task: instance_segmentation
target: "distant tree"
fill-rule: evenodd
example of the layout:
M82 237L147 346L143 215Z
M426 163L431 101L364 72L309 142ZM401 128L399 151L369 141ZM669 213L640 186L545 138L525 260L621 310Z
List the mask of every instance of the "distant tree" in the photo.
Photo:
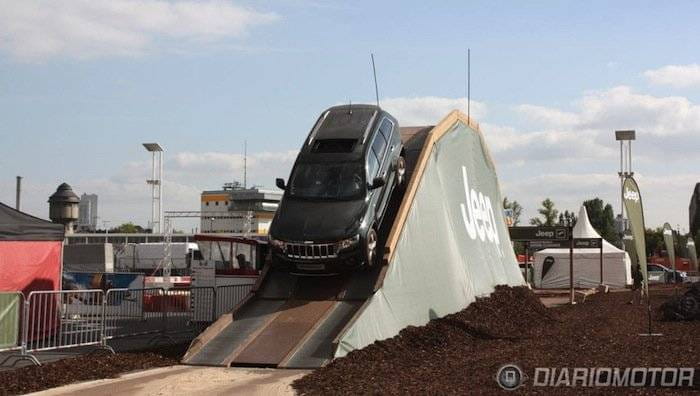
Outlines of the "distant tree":
M520 217L522 213L522 206L516 201L508 201L508 197L504 197L503 202L503 209L511 209L513 213L513 226L517 226L520 222Z
M663 237L663 227L658 227L654 229L648 228L645 231L645 235L646 253L647 257L654 255L660 255L662 250L665 250L665 245Z
M620 238L615 227L614 211L610 204L605 204L601 199L596 197L596 198L584 201L583 204L586 208L591 224L601 236L609 242L616 245L620 243Z
M129 223L124 223L116 227L109 230L110 233L143 233L145 232L144 228L138 225L133 224L132 222L127 222Z
M542 208L538 209L538 213L544 218L542 219L538 218L534 218L530 220L530 224L538 226L555 226L558 220L559 210L555 209L553 201L547 198L542 202Z
M577 216L572 212L567 211L569 210L565 210L565 212L559 214L559 220L558 225L563 226L568 226L572 227L576 225L577 220Z

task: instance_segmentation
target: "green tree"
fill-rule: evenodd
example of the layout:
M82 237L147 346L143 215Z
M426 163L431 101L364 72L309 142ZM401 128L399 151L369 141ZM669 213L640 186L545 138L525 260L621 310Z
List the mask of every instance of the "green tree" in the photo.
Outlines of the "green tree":
M538 218L534 218L530 220L530 224L538 226L555 226L558 220L559 210L555 209L553 201L547 198L542 202L542 208L538 209L538 213L544 218L542 219Z
M558 225L563 226L568 226L572 227L576 225L577 219L577 217L574 212L570 212L566 209L565 212L559 214L559 218Z
M513 213L513 226L517 226L520 222L520 217L522 213L522 206L516 201L508 201L508 197L504 197L503 202L503 209L511 209Z
M609 242L616 245L620 244L620 238L615 227L614 212L612 206L609 204L605 204L601 199L596 197L596 198L584 201L583 204L586 208L591 224L601 236Z
M129 223L124 223L120 225L117 227L110 229L109 233L142 233L146 231L141 227L141 226L133 224L132 222L127 222Z
M665 243L663 237L663 227L658 227L654 229L648 228L645 231L645 237L646 253L647 257L654 255L660 255L661 251L665 249Z

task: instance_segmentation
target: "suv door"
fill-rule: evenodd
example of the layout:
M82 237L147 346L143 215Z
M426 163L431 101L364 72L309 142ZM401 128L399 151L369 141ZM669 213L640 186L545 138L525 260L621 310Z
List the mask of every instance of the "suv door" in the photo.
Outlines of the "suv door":
M378 176L382 177L386 183L384 186L373 191L374 194L379 195L376 199L376 205L375 220L379 226L379 224L387 205L390 191L391 163L388 159L387 150L388 142L379 128L375 133L371 143L371 148L369 151L374 154L376 159L378 162ZM389 120L384 119L381 125L382 125ZM372 178L367 180L372 180L375 176L372 176Z

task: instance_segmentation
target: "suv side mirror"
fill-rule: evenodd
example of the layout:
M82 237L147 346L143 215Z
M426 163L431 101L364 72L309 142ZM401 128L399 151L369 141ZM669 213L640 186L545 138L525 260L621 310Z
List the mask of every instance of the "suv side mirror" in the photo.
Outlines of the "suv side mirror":
M382 177L375 177L373 180L371 185L369 186L370 190L371 190L384 186L386 183L385 179Z
M276 181L276 186L281 189L284 190L286 189L286 187L284 179L280 178L277 178Z

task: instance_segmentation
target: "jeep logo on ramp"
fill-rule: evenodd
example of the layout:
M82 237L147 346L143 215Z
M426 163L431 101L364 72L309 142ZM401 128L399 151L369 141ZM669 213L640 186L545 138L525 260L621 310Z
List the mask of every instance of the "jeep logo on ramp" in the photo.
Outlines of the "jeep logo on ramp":
M466 167L462 165L462 174L466 203L460 204L461 212L465 227L470 238L474 241L477 237L482 241L488 240L488 241L496 244L500 244L497 227L491 200L489 197L469 187L468 175Z

